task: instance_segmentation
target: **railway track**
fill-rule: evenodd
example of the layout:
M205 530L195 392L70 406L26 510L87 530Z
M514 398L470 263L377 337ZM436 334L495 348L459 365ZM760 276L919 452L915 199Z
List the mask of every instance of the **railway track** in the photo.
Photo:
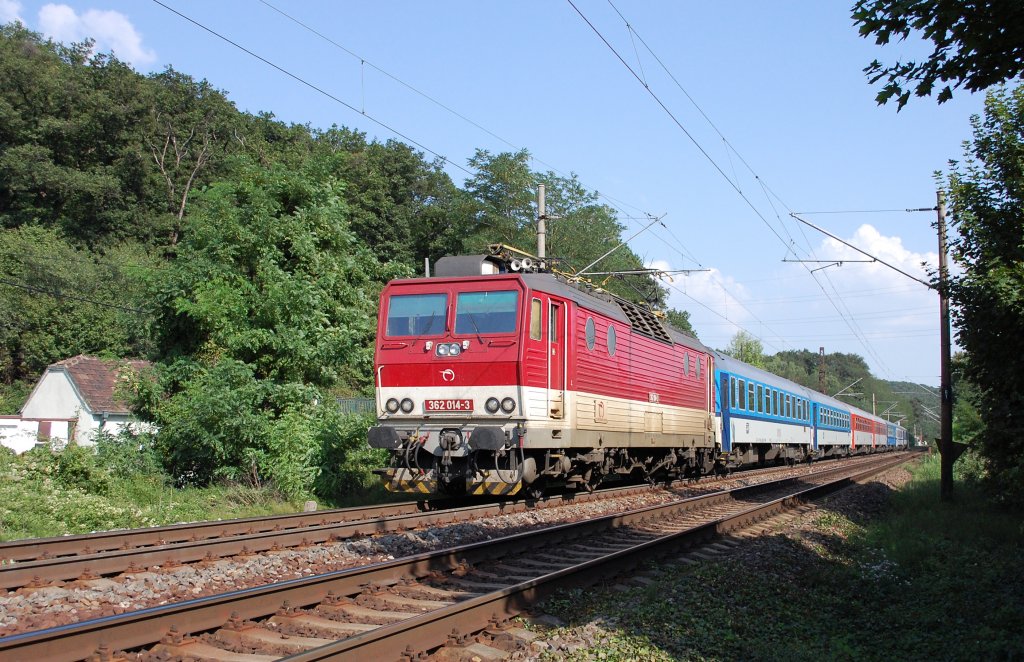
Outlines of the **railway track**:
M701 544L908 460L906 453L866 459L795 477L725 490L654 506L298 580L293 580L0 639L0 659L76 660L81 659L114 659L112 651L131 650L124 659L199 659L254 662L282 658L307 661L329 659L410 659L440 646L470 650L476 647L480 659L510 648L530 634L509 627L507 620L541 597L565 586L608 580L647 561L695 544Z
M188 563L211 562L224 558L247 556L291 548L300 548L379 534L398 532L574 503L583 503L641 493L651 488L647 484L603 489L595 492L554 495L541 500L518 499L455 507L443 507L457 501L428 508L416 501L285 515L217 521L16 541L0 543L0 589L41 588L73 581L86 582L123 573L139 573L151 568L166 568ZM737 472L726 478L733 480L752 480L791 469L774 467ZM704 481L701 488L722 483L721 479Z

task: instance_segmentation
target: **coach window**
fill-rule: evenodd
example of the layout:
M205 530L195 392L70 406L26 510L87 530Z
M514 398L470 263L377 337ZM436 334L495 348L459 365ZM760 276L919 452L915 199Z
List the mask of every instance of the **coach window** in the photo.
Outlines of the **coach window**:
M752 412L756 410L755 393L755 384L751 382L748 382L748 409Z
M609 324L607 335L607 347L609 356L614 356L616 349L617 340L616 335L615 328Z
M539 298L533 298L531 302L530 337L533 340L542 340L542 304Z
M784 398L784 408L782 413L783 417L787 418L791 416L791 402L790 395L786 394Z
M588 317L585 326L585 331L586 343L588 350L593 350L596 342L596 330L594 321L592 317Z
M738 380L739 384L739 403L738 408L742 410L746 410L746 383L744 379Z
M730 377L731 390L730 407L733 408L738 408L738 386L737 381L735 377Z
M772 389L772 414L776 416L779 415L778 394L779 396L777 389Z
M764 413L763 404L763 386L757 385L756 407L758 413Z

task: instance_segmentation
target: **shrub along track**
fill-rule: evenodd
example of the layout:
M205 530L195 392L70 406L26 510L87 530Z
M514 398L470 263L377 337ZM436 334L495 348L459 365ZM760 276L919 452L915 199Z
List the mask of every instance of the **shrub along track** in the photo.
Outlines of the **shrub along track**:
M85 582L122 573L138 573L150 568L166 568L184 564L297 548L384 533L405 531L574 503L582 503L643 493L651 488L646 485L602 489L593 493L554 495L538 501L526 499L495 501L467 506L456 500L427 504L417 501L286 515L205 522L139 529L100 532L76 536L30 539L0 543L0 589L38 588L61 585L69 581ZM787 468L771 468L746 471L731 475L733 480L747 480L756 476L771 476ZM705 482L721 486L723 480Z
M826 471L733 489L640 509L304 579L294 580L0 639L0 659L75 660L95 654L110 660L111 650L142 649L124 656L128 659L268 660L290 655L296 660L347 659L407 659L444 645L453 660L464 654L491 660L530 635L508 627L506 620L557 588L608 580L653 558L710 540L908 460L903 453L838 465Z

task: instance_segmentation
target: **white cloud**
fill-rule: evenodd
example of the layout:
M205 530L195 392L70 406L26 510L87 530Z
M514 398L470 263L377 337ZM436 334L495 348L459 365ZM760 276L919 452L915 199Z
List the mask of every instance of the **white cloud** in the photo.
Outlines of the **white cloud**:
M20 15L22 7L20 3L15 0L0 0L0 23L20 22L24 25L24 22Z
M737 297L747 298L747 290L743 285L715 268L684 275L672 275L662 279L663 284L669 289L668 306L676 309L690 311L692 316L704 318L710 316L720 323L718 332L731 336L741 329L750 319L749 311L742 305ZM646 266L663 271L670 272L675 268L666 260L651 260Z
M91 9L79 14L68 5L48 4L39 9L39 24L42 32L57 41L70 42L91 38L95 40L96 48L101 51L111 50L119 58L131 63L136 67L152 63L156 60L156 53L151 49L143 48L141 36L126 16L118 12Z
M888 237L881 234L876 228L869 224L863 224L847 241L871 255L880 259L912 276L927 281L931 280L922 263L926 263L930 269L936 269L938 260L937 252L915 253L905 248L900 237L896 236ZM869 258L831 238L825 238L818 250L818 257L822 259L835 259L861 260ZM863 268L849 270L845 273L856 272L858 279L868 278L872 279L880 275L894 275L904 278L883 264L876 262L864 265L857 265Z

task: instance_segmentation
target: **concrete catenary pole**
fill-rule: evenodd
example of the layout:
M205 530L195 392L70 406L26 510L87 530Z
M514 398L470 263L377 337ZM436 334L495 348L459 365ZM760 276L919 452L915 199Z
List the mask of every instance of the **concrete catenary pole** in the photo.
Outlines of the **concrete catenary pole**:
M540 261L540 267L543 267L546 255L546 218L545 191L545 185L539 184L537 197L538 203L537 246L537 256Z
M825 361L825 348L821 345L819 348L819 364L818 387L819 392L825 394L825 378L826 374Z
M953 496L953 466L955 459L952 433L953 399L951 379L951 349L949 299L949 278L947 262L946 223L946 203L944 193L940 190L937 194L937 218L939 261L940 333L941 352L940 359L941 405L940 428L940 500L949 501Z

